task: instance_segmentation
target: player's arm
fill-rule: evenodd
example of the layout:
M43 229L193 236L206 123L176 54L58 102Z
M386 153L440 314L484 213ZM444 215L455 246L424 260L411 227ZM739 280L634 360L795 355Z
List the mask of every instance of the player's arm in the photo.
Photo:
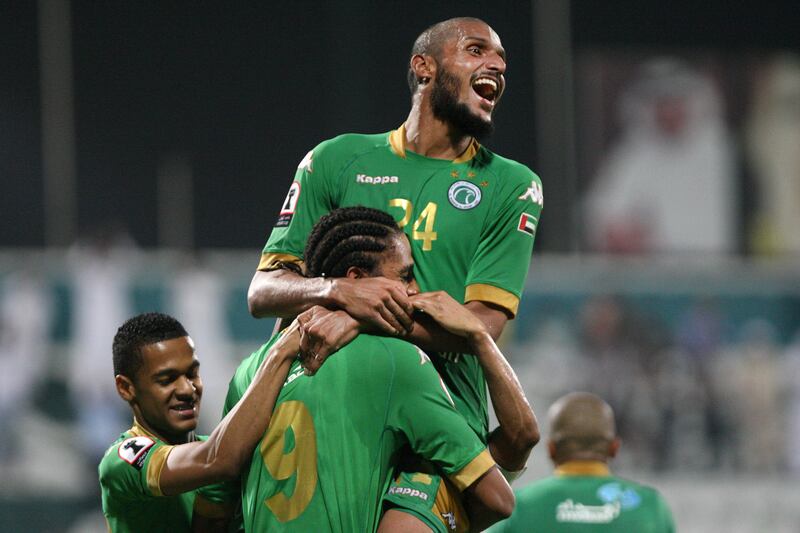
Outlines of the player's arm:
M241 399L219 424L206 441L189 443L173 447L166 459L160 475L159 484L161 492L165 495L179 494L207 484L236 478L245 462L249 459L256 444L266 431L274 405L292 362L299 350L300 335L297 323L293 323L285 333L271 348L256 373L254 379Z
M406 290L401 282L380 277L352 279L348 278L307 278L285 267L272 270L255 272L248 291L248 304L251 314L257 318L267 316L292 317L316 305L320 305L333 310L339 309L344 310L360 322L380 332L395 335L411 330L413 323L411 307Z
M463 307L444 291L422 293L411 297L414 307L427 315L452 334L466 340L470 347L470 352L475 354L482 366L495 412L500 425L492 433L489 440L489 448L496 462L506 471L518 471L524 468L531 450L539 440L540 436L537 420L515 373L495 343L482 321Z

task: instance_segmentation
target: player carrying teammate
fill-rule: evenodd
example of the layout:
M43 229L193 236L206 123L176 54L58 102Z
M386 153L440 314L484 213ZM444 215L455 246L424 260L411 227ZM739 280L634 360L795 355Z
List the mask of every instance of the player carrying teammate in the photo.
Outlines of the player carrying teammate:
M422 291L443 290L481 319L495 339L517 310L543 202L541 180L524 165L499 156L478 143L492 129L492 114L505 89L505 54L498 35L481 20L457 17L431 26L418 37L411 52L408 77L413 103L406 121L395 131L373 135L347 134L322 142L302 160L250 286L247 302L253 315L290 317L316 304L347 311L365 330L401 335L433 354L431 359L453 394L456 406L482 440L489 439L486 384L480 359L463 353L472 350L465 341L427 320L413 320L413 307L401 283L378 277L364 279L303 277L285 266L303 261L303 252L311 227L322 215L337 207L363 205L389 211L410 238L417 280ZM494 442L510 452L496 459L508 471L521 471L536 437L535 428L523 428L513 433L496 435Z
M557 400L549 410L550 427L549 454L556 466L555 476L534 483L517 493L517 504L513 516L491 529L493 533L539 532L556 533L579 531L602 533L612 532L673 533L674 527L671 512L663 499L655 489L611 475L607 463L616 456L621 441L616 436L614 415L610 406L598 396L587 393L571 393Z
M115 533L162 532L176 533L190 530L193 506L202 502L199 498L195 501L195 489L213 482L236 478L268 424L276 397L299 348L300 334L295 322L254 369L252 384L239 403L207 438L194 436L203 391L193 342L181 324L170 316L158 313L146 313L131 318L118 329L113 342L113 359L117 392L129 404L134 416L133 427L122 434L106 453L99 466L103 510L110 531Z
M476 528L485 527L511 511L510 490L483 443L454 408L451 398L426 354L403 340L361 334L325 362L315 375L305 373L299 362L294 364L278 400L270 427L241 482L244 525L246 531L375 531L382 513L382 499L388 488L401 451L407 449L432 462L446 474L446 480L423 472L409 477L410 486L395 489L416 502L412 512L422 515L443 512L446 520L466 528L471 519ZM335 210L318 221L305 249L307 275L358 280L378 276L397 281L404 289L413 284L413 262L408 241L390 215L373 209L357 207ZM513 374L481 321L444 293L414 295L410 302L467 342L491 366ZM280 335L276 336L242 363L231 382L226 408L234 406L264 354ZM459 502L441 495L438 488L445 482L462 491L475 501L468 519ZM345 312L313 308L329 319L323 327L342 332L341 323L352 321ZM442 531L441 517L429 526ZM526 403L528 420L534 417ZM524 396L519 388L513 394Z

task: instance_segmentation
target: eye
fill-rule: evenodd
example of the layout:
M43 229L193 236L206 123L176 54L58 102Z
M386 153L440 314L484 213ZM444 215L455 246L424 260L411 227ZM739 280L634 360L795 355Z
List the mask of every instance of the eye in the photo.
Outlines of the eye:
M476 45L470 45L467 50L474 55L480 55L482 51L480 47Z

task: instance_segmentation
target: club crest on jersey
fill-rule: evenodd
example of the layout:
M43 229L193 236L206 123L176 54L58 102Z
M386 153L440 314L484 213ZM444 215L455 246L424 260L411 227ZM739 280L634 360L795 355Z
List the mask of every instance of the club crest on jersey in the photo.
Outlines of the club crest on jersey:
M136 469L141 470L147 455L155 443L151 438L144 436L136 436L124 440L118 447L118 456Z
M299 182L295 181L292 184L282 205L278 220L275 225L277 227L285 227L289 225L293 217L300 194L301 187Z
M535 235L536 230L537 218L527 213L522 213L520 217L519 222L517 227L518 231L528 234L532 237Z
M313 160L313 150L310 150L304 157L298 165L298 169L301 169L311 173L313 172L312 164Z
M480 188L468 181L459 180L453 183L448 190L448 198L451 204L458 209L463 210L468 210L473 208L480 203L482 195Z
M517 198L520 200L529 200L534 203L538 204L539 206L543 207L543 192L540 184L533 180L532 179L531 186L522 195Z

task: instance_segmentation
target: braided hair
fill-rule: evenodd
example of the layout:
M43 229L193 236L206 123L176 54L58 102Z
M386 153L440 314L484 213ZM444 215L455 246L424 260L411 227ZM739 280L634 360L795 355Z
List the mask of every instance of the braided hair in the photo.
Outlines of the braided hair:
M355 206L336 209L320 218L313 228L308 238L304 254L307 277L344 277L349 267L356 266L372 274L378 264L380 254L390 246L391 236L403 234L392 216L382 211L362 206Z

